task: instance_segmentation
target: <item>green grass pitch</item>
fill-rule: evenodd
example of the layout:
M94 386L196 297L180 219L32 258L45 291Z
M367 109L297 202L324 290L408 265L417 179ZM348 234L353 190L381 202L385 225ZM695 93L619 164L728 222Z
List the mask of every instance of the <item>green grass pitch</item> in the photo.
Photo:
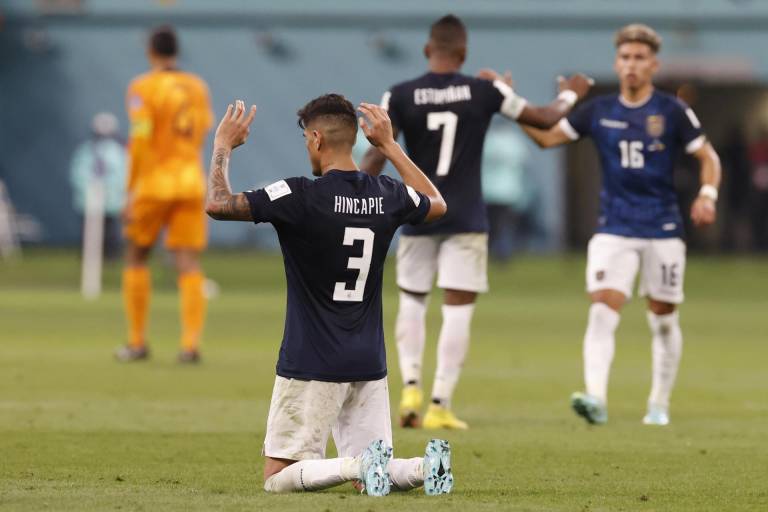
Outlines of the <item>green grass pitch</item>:
M30 252L22 262L0 263L0 510L166 510L383 511L387 510L674 511L768 510L768 260L692 258L689 267L682 321L686 344L669 428L641 426L650 380L650 342L641 301L635 299L622 316L611 383L609 426L590 428L568 410L568 394L581 388L581 341L587 311L581 258L527 258L491 270L492 292L480 299L474 323L472 349L455 398L455 411L472 425L467 433L442 432L454 445L456 485L454 494L431 499L419 492L399 493L380 500L357 495L347 486L319 493L269 496L262 491L260 453L284 314L284 285L281 259L275 255L216 253L206 256L207 273L221 285L222 294L211 303L201 367L180 367L175 363L178 311L173 272L156 257L151 315L151 361L125 366L113 362L111 351L125 340L117 268L108 268L106 294L96 302L84 302L77 293L78 263L72 252ZM396 297L391 266L386 271L385 309L394 411L400 388L392 336ZM403 457L421 454L429 432L395 430L395 453ZM439 297L433 297L429 315L426 379L431 384L439 314Z

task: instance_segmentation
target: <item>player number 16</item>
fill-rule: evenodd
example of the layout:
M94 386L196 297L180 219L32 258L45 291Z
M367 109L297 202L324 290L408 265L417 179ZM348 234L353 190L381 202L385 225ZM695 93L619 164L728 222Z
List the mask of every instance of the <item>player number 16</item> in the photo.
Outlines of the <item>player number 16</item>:
M629 141L623 140L619 142L619 146L621 154L621 164L622 168L640 169L644 167L643 142L641 141Z

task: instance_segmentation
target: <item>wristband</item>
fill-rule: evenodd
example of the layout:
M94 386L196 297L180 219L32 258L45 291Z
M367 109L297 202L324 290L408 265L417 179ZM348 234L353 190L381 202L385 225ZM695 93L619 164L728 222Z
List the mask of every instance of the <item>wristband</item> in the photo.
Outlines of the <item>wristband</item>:
M718 200L718 189L714 186L709 184L705 184L700 188L699 195L710 199L715 202Z
M573 105L578 101L578 96L575 91L566 89L562 91L558 94L557 99L565 102L569 107L573 107Z

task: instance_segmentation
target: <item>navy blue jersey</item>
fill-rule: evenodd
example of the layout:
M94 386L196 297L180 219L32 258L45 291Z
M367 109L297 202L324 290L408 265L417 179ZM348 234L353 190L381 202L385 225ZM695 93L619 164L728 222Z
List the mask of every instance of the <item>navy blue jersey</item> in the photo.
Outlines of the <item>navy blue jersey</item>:
M332 170L316 180L300 177L285 179L259 190L246 192L254 223L271 222L277 231L283 255L287 284L287 305L283 339L277 365L277 374L286 378L340 382L367 381L383 378L387 372L382 320L381 294L384 262L393 235L402 223L422 223L430 207L429 199L401 182L386 176L373 177L361 172Z
M689 107L672 95L656 91L643 105L627 105L617 94L600 96L580 106L560 122L561 129L573 140L588 136L593 139L600 157L602 169L602 185L597 232L637 238L660 238L683 237L683 224L673 183L675 161L681 149L693 154L706 143L698 119Z
M410 235L446 234L468 232L486 232L488 228L485 205L482 196L480 171L484 140L492 116L498 112L516 120L526 104L509 86L499 81L492 82L457 73L428 73L418 78L396 85L383 95L382 105L388 112L394 126L403 134L408 154L439 189L449 208L444 217L432 223L416 226L406 226L402 233Z

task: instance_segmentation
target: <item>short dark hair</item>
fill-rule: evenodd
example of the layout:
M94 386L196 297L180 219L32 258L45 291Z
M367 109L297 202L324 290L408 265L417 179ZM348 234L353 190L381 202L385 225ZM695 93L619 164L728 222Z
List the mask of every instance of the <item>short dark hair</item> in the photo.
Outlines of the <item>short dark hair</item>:
M297 112L299 128L305 129L312 123L319 120L329 125L325 131L330 143L346 142L354 146L357 133L357 118L355 106L341 94L330 93L318 97L310 101Z
M439 19L432 24L430 31L430 40L436 49L441 51L452 52L464 47L467 42L467 31L463 21L453 14L449 14Z
M179 51L178 39L174 28L169 25L163 25L153 29L150 34L149 43L152 52L159 56L170 57L175 57Z

